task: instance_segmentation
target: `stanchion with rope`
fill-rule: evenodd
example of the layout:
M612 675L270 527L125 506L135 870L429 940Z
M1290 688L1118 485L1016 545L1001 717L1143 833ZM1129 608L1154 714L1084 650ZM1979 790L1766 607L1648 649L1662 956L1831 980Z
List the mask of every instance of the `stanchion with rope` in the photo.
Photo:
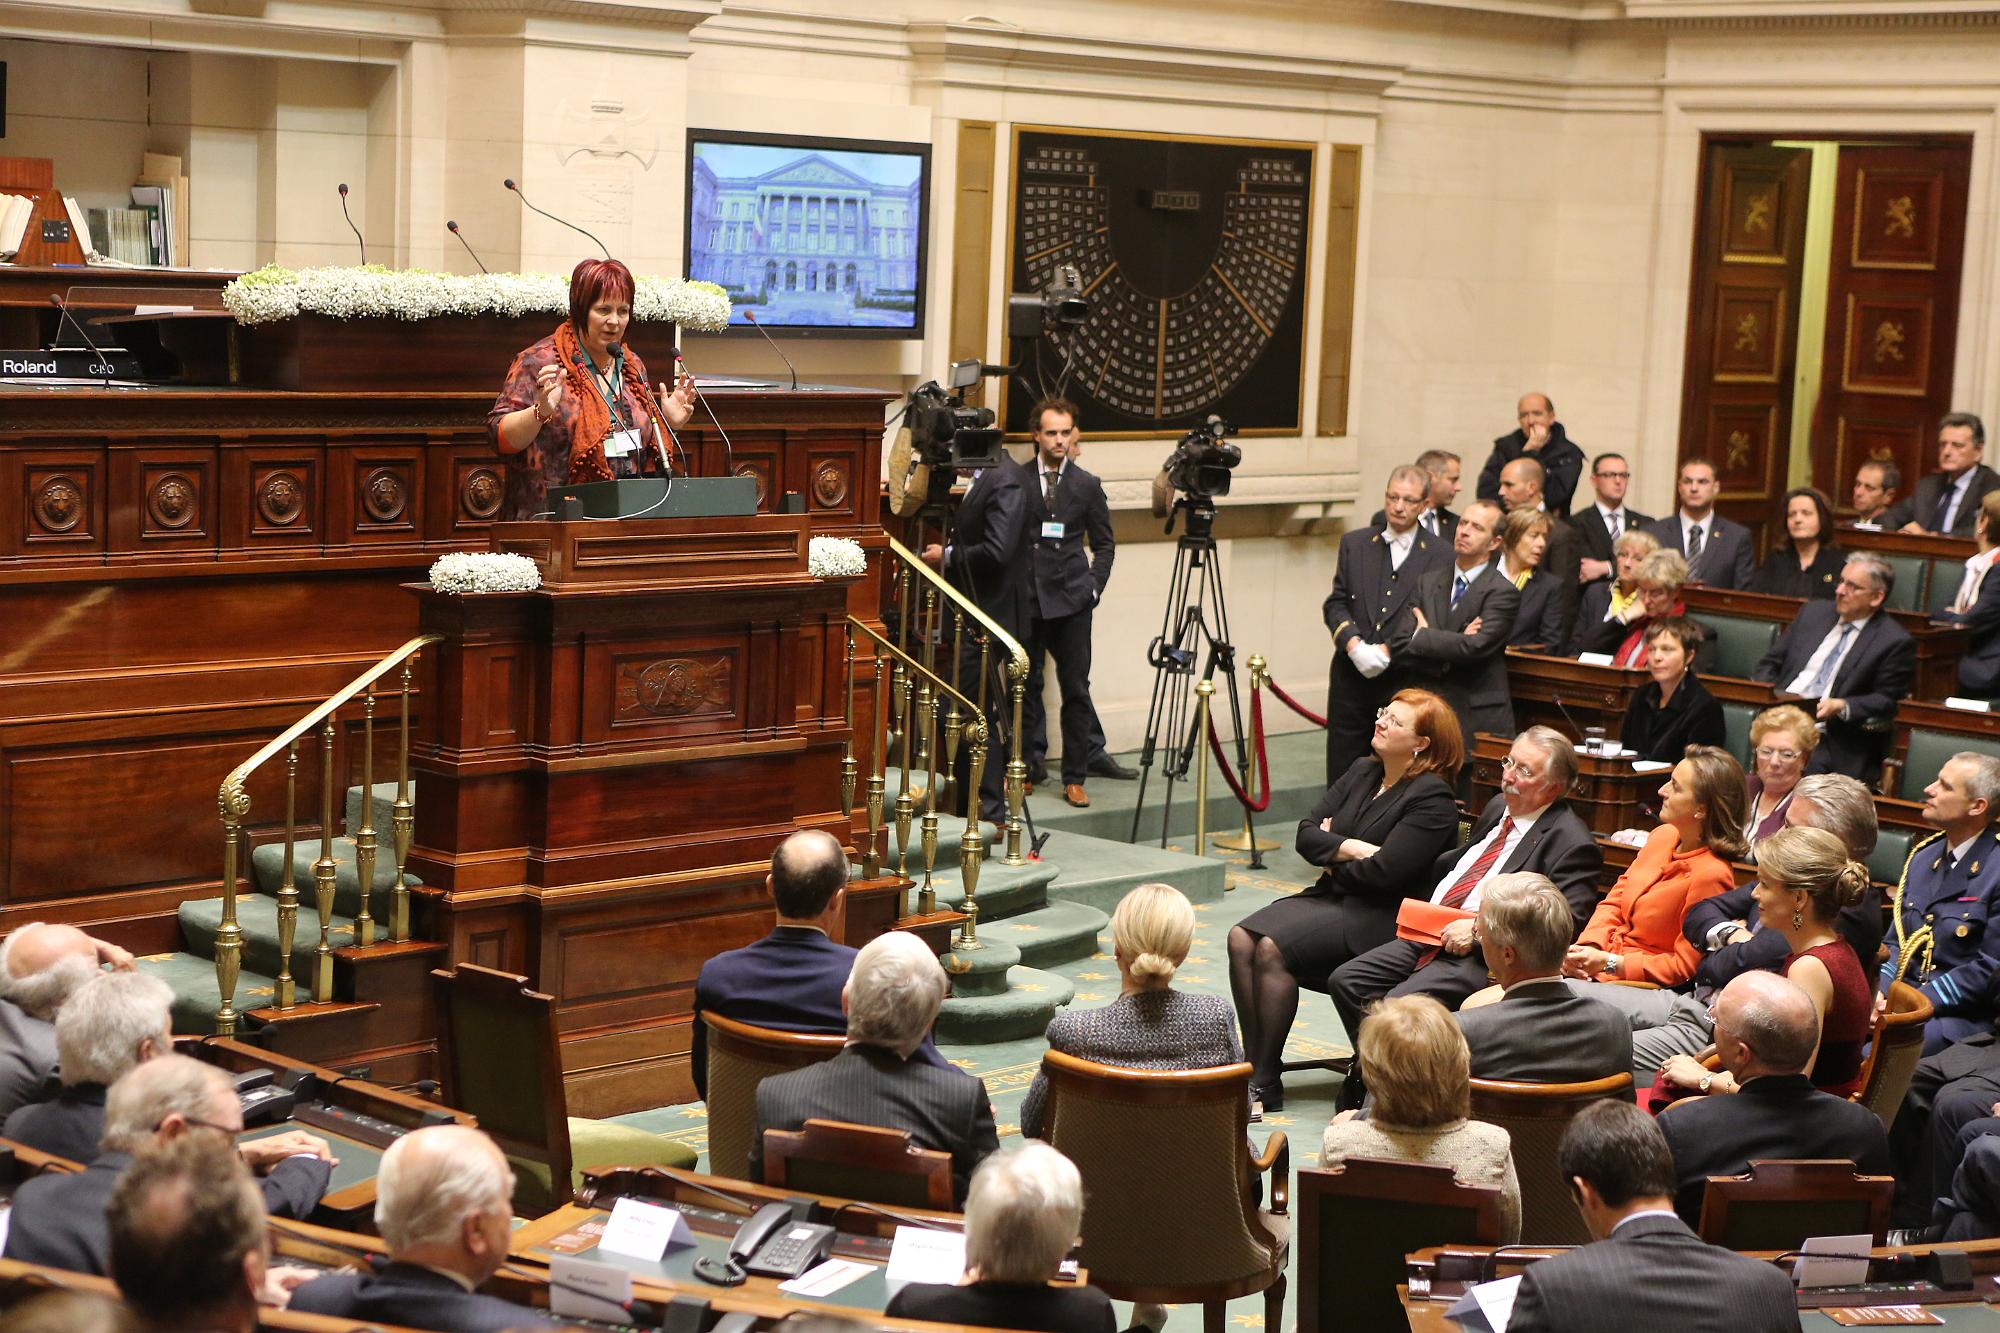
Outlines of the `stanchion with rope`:
M1260 694L1267 662L1261 655L1253 654L1248 660L1250 674L1251 722L1254 741L1242 788L1235 785L1219 739L1210 725L1210 742L1226 780L1244 808L1243 833L1219 835L1212 840L1217 849L1250 853L1249 869L1266 869L1261 853L1280 847L1278 842L1259 838L1254 827L1254 814L1267 808L1269 799L1268 759L1264 752ZM1245 791L1256 786L1260 771L1264 776L1265 797L1261 804L1252 804Z

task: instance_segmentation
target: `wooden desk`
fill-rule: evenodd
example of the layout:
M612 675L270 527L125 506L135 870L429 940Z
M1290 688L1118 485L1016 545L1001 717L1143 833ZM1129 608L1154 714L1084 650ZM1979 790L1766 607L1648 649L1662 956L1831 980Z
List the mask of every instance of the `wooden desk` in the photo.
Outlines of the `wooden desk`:
M1909 611L1888 611L1888 615L1908 632L1916 645L1917 675L1913 690L1917 697L1941 700L1957 693L1957 663L1967 650L1968 634L1962 627L1937 624L1925 613ZM1682 591L1686 608L1691 614L1704 611L1785 625L1794 622L1805 603L1803 599L1691 585Z
M1634 693L1650 679L1644 671L1583 663L1572 658L1552 657L1508 648L1506 659L1517 728L1546 724L1574 740L1582 740L1580 729L1601 725L1609 738L1618 736Z

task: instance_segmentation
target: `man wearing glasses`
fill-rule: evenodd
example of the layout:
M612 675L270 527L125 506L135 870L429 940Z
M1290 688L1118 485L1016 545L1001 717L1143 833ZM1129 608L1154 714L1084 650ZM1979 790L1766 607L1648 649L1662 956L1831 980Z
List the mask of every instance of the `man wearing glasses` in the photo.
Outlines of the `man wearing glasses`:
M1617 541L1624 533L1651 524L1653 518L1626 507L1625 500L1631 477L1628 461L1618 453L1605 453L1597 456L1592 465L1591 478L1595 492L1594 502L1570 519L1578 535L1581 551L1579 583L1585 585L1609 578L1615 570Z
M233 1082L220 1070L183 1055L163 1055L138 1065L110 1087L101 1150L80 1174L45 1174L23 1184L15 1193L3 1257L79 1272L107 1275L109 1258L107 1209L114 1187L137 1153L154 1142L167 1142L189 1133L210 1132L234 1139L245 1128ZM305 1219L326 1191L335 1162L324 1139L298 1131L287 1131L240 1143L237 1149L257 1176L266 1208L271 1216Z

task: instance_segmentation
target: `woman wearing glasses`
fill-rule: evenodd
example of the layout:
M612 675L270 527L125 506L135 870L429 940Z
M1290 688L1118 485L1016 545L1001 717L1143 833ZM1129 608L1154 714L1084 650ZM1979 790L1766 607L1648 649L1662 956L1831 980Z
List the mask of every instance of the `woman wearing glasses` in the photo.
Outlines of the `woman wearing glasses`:
M1258 910L1231 928L1228 939L1231 987L1246 1051L1253 1064L1252 1093L1264 1111L1283 1107L1281 1076L1284 1046L1297 1009L1301 981L1319 990L1339 965L1394 938L1398 908L1406 896L1428 894L1431 864L1457 843L1458 817L1452 784L1464 756L1457 718L1442 698L1426 690L1403 689L1377 712L1370 754L1354 762L1299 825L1296 844L1299 855L1324 868L1316 884Z
M1751 847L1746 860L1756 861L1758 845L1784 827L1795 788L1804 775L1818 739L1818 728L1813 718L1799 706L1787 704L1765 709L1754 718L1750 730L1755 771L1748 784L1749 807L1744 834Z

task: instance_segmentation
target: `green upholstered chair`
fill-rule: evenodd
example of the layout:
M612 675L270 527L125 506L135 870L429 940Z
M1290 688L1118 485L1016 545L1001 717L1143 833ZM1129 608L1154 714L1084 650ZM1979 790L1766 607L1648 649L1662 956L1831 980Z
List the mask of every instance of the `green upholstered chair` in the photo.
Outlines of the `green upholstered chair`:
M1917 830L1884 826L1879 829L1875 846L1867 862L1871 880L1893 886L1899 881L1911 847L1920 835Z
M765 1182L774 1188L789 1189L884 1205L950 1211L954 1209L951 1153L917 1147L908 1131L819 1119L807 1119L801 1131L765 1130L763 1168Z
M1509 1133L1521 1195L1523 1244L1587 1244L1591 1239L1557 1162L1559 1140L1570 1122L1584 1107L1599 1100L1634 1099L1632 1074L1622 1073L1587 1082L1564 1084L1538 1084L1473 1078L1471 1082L1471 1118L1500 1126Z
M1924 607L1927 613L1934 615L1950 608L1956 597L1963 579L1964 567L1962 560L1949 557L1934 557L1930 563Z
M1751 770L1751 724L1762 709L1761 705L1725 700L1720 703L1725 722L1725 749L1742 762L1746 770Z
M1698 1232L1703 1240L1727 1249L1791 1251L1813 1236L1869 1234L1878 1246L1885 1239L1894 1187L1894 1177L1857 1175L1852 1162L1824 1160L1767 1160L1750 1162L1748 1172L1741 1176L1709 1176L1703 1197Z
M709 1174L746 1179L755 1123L755 1098L757 1087L765 1078L809 1066L837 1055L845 1044L845 1035L780 1031L743 1022L704 1010L699 1017L706 1027ZM945 1207L950 1206L948 1189Z
M1851 1099L1870 1108L1882 1121L1886 1130L1891 1129L1922 1054L1926 1025L1934 1015L1934 1004L1916 988L1903 981L1892 982L1884 1012L1876 1022L1860 1088Z
M1954 754L1973 747L1973 742L1965 735L1942 732L1913 727L1910 732L1895 795L1905 800L1920 802L1924 800L1924 789L1935 780L1942 767Z
M1894 585L1884 603L1887 610L1914 611L1925 605L1925 599L1930 581L1931 563L1926 556L1878 551L1874 553L1886 561L1894 573ZM1952 591L1956 592L1957 578L1952 581Z
M1293 1205L1298 1221L1298 1333L1331 1333L1337 1329L1404 1327L1404 1314L1396 1287L1408 1277L1407 1254L1438 1245L1499 1245L1502 1241L1498 1187L1460 1185L1449 1165L1354 1157L1331 1169L1311 1168L1298 1170Z
M463 963L454 969L433 971L438 1018L442 1097L446 1104L470 1112L506 1154L516 1173L515 1209L529 1217L568 1203L584 1170L608 1166L692 1168L698 1158L693 1150L652 1133L619 1125L568 1117L552 996L529 990L526 977Z
M1704 611L1690 613L1689 617L1704 628L1706 640L1697 653L1697 669L1703 673L1749 679L1756 664L1770 648L1782 627L1773 621Z

